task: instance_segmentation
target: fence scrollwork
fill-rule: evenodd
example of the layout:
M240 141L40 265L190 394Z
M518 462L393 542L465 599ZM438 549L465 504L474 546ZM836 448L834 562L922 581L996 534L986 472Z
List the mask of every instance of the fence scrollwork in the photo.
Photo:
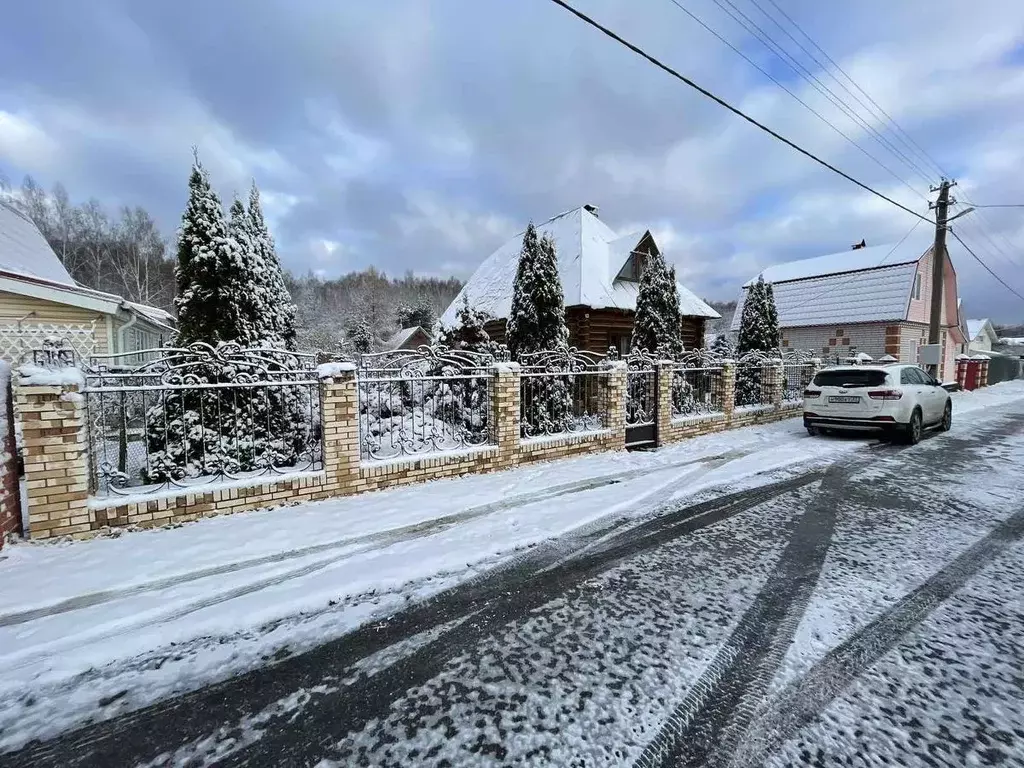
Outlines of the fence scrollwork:
M186 347L154 349L122 354L92 355L83 369L92 489L99 496L155 492L170 487L189 489L217 481L322 468L321 403L314 356L275 348L245 348L231 342L215 346L199 342Z

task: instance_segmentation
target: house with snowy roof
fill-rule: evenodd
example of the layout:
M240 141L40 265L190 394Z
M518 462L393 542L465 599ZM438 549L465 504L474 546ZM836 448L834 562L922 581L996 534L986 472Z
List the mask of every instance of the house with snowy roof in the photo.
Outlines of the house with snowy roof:
M624 354L629 351L640 276L646 257L661 251L650 230L619 235L598 217L598 208L588 205L561 214L537 225L538 235L547 234L554 240L564 297L570 345L597 353L605 353L612 346ZM441 326L453 326L457 323L456 313L465 296L474 308L485 311L491 318L484 327L493 341L504 342L506 321L510 313L513 288L523 236L522 231L501 246L481 264L441 317ZM706 320L719 318L718 313L684 286L679 284L682 341L687 348L701 347L704 341Z
M810 350L831 363L864 353L877 360L888 354L906 363L919 363L919 347L927 343L932 285L933 239L927 232L913 234L896 244L861 247L827 255L773 265L759 275L772 284L779 317L783 349ZM940 376L945 380L955 377L954 358L965 341L958 309L957 276L947 248L943 258L943 297L940 318L940 338L943 349ZM743 286L731 330L738 331L746 289L757 279L757 275Z
M967 331L967 339L970 352L987 352L993 350L993 345L999 343L999 336L990 320L986 318L984 319L969 319L966 321Z
M415 349L421 346L431 344L432 340L430 333L421 326L414 326L398 330L382 344L382 350L387 351L393 351L405 349Z
M66 340L82 358L94 354L132 352L161 346L173 331L173 315L161 309L125 300L119 296L82 287L75 282L33 222L9 203L0 200L0 359L16 364L22 362L29 350L40 348L44 339L54 336Z

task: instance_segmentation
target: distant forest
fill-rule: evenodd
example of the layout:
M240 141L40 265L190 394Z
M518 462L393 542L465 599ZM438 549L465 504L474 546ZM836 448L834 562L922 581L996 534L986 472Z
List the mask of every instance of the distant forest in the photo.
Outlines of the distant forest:
M119 295L126 299L174 311L175 279L175 246L173 234L161 233L150 213L140 206L123 208L112 214L95 198L80 204L72 203L64 186L58 182L47 194L29 175L17 191L0 177L0 196L18 205L36 224L75 281L83 286ZM321 279L311 274L303 275L286 274L287 285L297 308L299 348L335 350L358 328L369 331L374 348L400 328L400 320L413 316L422 321L443 311L460 291L463 282L456 278L420 278L409 272L395 279L371 267L365 271L353 272L334 279Z
M76 205L60 182L47 193L28 175L18 190L0 175L0 196L18 205L34 221L73 278L78 284L174 312L175 278L175 246L173 234L161 233L152 216L142 206L124 207L112 214L96 198ZM449 305L464 285L458 278L419 278L410 271L395 279L372 267L331 279L285 273L286 281L297 310L299 348L337 351L357 334L369 332L371 347L377 348L411 318L428 325ZM737 302L709 302L723 317L708 324L709 332L727 333Z

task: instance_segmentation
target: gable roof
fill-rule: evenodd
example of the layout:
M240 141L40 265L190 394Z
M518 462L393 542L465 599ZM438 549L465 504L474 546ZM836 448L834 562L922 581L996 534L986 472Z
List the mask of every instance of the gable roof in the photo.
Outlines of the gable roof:
M766 282L776 284L793 280L799 280L838 274L877 269L881 267L917 262L933 245L933 235L927 232L916 231L896 244L886 244L853 250L849 249L835 253L773 265L760 272ZM747 287L757 280L756 276L743 285Z
M537 226L538 235L548 234L554 241L558 258L558 267L566 307L582 305L594 308L614 308L634 311L636 304L637 283L615 279L632 251L650 233L644 232L620 237L593 214L581 207L559 215ZM442 324L451 325L456 322L456 312L466 295L471 305L495 318L507 318L511 308L511 298L523 236L522 231L505 243L481 264L441 317ZM683 315L713 318L719 317L718 313L687 289L679 284L680 308Z
M8 203L0 200L0 270L41 278L55 282L75 286L74 281L35 224L24 214Z
M174 320L173 315L159 308L125 300L120 296L82 287L74 281L42 234L30 219L7 202L0 200L0 291L36 298L107 314L114 314L123 309L153 324L170 329Z
M400 349L406 343L419 331L429 339L431 338L430 332L420 326L413 326L406 328L400 329L383 343L383 348L388 351Z
M845 323L875 322L905 319L910 293L917 268L913 263L851 273L772 284L780 327L795 327ZM745 294L743 290L730 329L734 331L739 330Z
M982 334L983 331L987 331L993 339L997 339L998 335L989 319L970 319L966 320L967 326L968 341L972 341Z
M765 269L760 275L772 284L781 327L802 327L840 323L859 323L904 320L907 316L910 295L920 259L930 251L934 239L927 233L913 232L899 243L852 250L776 265ZM747 287L756 281L756 277L744 284L730 329L738 331Z

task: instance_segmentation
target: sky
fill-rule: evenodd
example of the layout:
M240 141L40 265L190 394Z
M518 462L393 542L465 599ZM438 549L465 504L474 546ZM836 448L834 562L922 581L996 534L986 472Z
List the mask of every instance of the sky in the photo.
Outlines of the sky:
M7 1L0 30L0 172L16 186L26 173L47 187L62 181L76 201L94 197L110 207L143 204L171 234L184 206L193 145L225 200L258 181L285 266L330 277L374 265L386 273L468 277L483 258L526 225L590 202L617 232L650 228L688 288L710 299L734 299L742 283L770 264L843 250L864 238L869 245L897 241L919 220L819 166L698 94L547 0L218 0L100 0ZM997 0L775 1L907 134L899 133L768 0L677 0L829 122L830 127L668 0L574 0L584 11L769 126L871 186L923 215L941 171L957 179L958 205L1024 203L1024 5ZM978 210L958 220L956 231L999 276L1024 295L1023 208ZM951 248L967 313L1005 322L1024 321L1024 304L958 246ZM724 11L742 12L834 95L821 94ZM882 143L832 102L839 101L884 138Z

